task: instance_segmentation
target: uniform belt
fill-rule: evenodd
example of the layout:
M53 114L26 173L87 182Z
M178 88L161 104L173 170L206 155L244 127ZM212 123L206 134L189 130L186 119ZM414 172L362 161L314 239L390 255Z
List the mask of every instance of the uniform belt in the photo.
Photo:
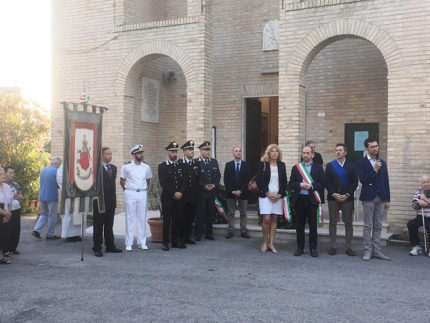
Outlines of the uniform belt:
M147 189L132 189L126 188L126 190L134 191L139 192L143 191L147 191Z

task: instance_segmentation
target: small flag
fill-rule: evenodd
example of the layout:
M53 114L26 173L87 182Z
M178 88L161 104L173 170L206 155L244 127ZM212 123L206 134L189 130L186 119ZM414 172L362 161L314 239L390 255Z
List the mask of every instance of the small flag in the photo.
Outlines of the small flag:
M89 96L87 97L86 95L85 84L83 84L83 87L81 96L79 100L80 103L87 103L89 100Z
M292 214L290 204L289 195L288 191L286 191L286 195L283 199L283 208L285 220L289 222L290 223L292 223Z
M338 218L337 222L339 223L344 222L344 220L342 210L339 210L338 213Z
M221 215L224 220L227 220L226 212L224 208L218 198L215 198L215 206L217 210Z
M323 205L319 204L317 210L317 223L321 225L324 223L324 216L322 206Z

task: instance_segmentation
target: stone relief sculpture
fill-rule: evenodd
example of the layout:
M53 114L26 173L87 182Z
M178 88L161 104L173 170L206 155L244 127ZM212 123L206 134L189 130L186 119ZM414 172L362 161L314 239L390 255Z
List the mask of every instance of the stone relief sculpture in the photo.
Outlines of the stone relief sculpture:
M268 22L265 26L263 30L263 51L266 51L279 50L279 21L275 20L273 20Z

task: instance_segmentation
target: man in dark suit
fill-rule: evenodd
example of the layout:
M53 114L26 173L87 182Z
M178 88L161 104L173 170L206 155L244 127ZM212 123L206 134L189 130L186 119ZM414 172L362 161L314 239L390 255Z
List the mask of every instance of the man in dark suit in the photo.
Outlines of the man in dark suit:
M326 177L326 187L328 192L327 196L329 212L329 232L331 244L331 247L328 253L330 255L336 255L336 233L339 211L341 211L345 228L346 254L350 256L355 256L355 254L351 248L353 229L352 221L354 208L354 193L357 187L358 181L356 171L355 164L349 161L345 158L347 154L347 147L341 143L335 146L336 157L333 161L327 164L325 173Z
M195 223L195 240L200 241L203 234L207 240L214 240L212 228L215 211L215 197L216 197L221 176L217 160L212 158L211 157L211 144L209 141L205 141L198 147L200 150L200 157L196 160L199 168L199 177L198 181L199 191L199 195L197 203L197 209Z
M308 140L307 142L306 140L305 146L307 146L311 147L313 154L313 158L312 156L313 161L321 165L322 167L323 163L322 155L315 151L315 142L312 140Z
M176 142L172 142L166 147L168 159L157 166L160 184L162 188L161 198L163 219L163 245L162 250L167 251L169 250L169 244L170 226L171 228L171 244L172 248L186 248L184 232L184 223L181 210L184 187L184 180L185 164L178 164L177 159L178 144Z
M227 201L228 217L228 232L225 238L228 239L232 238L234 234L235 217L235 211L237 206L239 207L240 217L240 223L241 237L248 239L250 238L247 231L247 217L248 193L248 183L250 179L250 171L246 162L241 159L242 155L242 151L240 147L236 146L233 149L233 154L234 160L226 163L224 171L224 176L225 192Z
M297 240L297 250L294 256L300 256L304 253L305 239L305 226L307 218L309 228L309 238L310 256L315 257L319 256L316 250L317 246L317 214L318 208L321 203L321 198L319 191L324 190L325 184L325 178L324 171L321 165L312 161L312 148L306 145L302 151L302 156L303 162L297 165L293 166L289 185L292 190L291 202L295 212L295 217Z
M185 185L182 199L182 216L184 223L184 228L185 244L195 244L195 242L192 238L193 226L196 209L196 204L198 192L198 181L199 169L196 161L194 158L194 141L189 140L180 147L183 151L184 157L178 161L179 164L183 164L185 170L184 177Z
M100 214L97 201L94 201L93 236L93 249L95 256L102 257L103 233L104 231L104 236L106 252L119 253L123 250L116 248L114 241L113 228L116 203L116 183L117 167L109 163L112 161L112 153L111 149L107 147L102 147L103 185L103 190L105 205L105 212Z
M363 260L368 261L372 257L384 260L390 260L390 258L382 253L380 243L382 224L384 213L384 208L389 210L390 204L390 195L389 180L387 166L384 160L378 158L378 153L379 149L378 142L374 139L368 138L363 142L368 155L361 159L357 163L357 173L362 186L360 197L363 207L363 235L364 251Z

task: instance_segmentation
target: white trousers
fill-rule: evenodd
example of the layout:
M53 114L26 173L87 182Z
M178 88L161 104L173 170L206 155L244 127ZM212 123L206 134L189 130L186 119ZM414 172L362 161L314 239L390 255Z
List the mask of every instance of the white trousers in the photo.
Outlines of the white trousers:
M125 247L132 247L134 239L134 226L135 220L137 217L137 245L146 245L146 223L147 201L147 191L142 191L138 192L130 190L124 190L125 216L126 221L125 242Z

